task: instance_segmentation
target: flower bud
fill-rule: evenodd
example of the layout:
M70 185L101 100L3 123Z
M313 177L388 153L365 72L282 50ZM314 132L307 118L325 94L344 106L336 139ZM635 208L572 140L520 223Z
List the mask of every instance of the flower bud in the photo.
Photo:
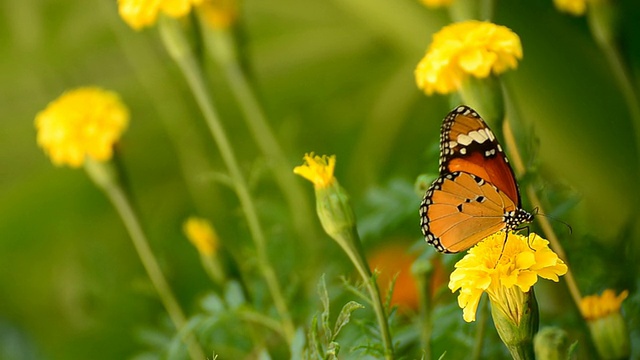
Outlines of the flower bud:
M630 349L629 334L624 320L620 311L621 305L628 295L628 291L624 291L616 296L613 290L607 289L599 296L597 295L587 296L583 298L580 305L582 314L587 321L594 343L599 354L602 359L625 359L629 357L630 353Z
M355 215L350 204L349 196L343 188L339 185L337 181L334 181L331 186L323 188L316 188L316 209L321 223L325 232L333 238L352 232L355 226Z
M534 295L533 286L528 292L524 292L515 285L514 287L501 289L498 293L502 299L490 299L492 317L497 331L501 339L508 349L514 359L533 359L533 339L538 329L539 319L538 305Z
M554 327L545 327L538 332L534 339L534 350L537 359L554 360L564 360L568 359L570 345L566 331L562 329Z

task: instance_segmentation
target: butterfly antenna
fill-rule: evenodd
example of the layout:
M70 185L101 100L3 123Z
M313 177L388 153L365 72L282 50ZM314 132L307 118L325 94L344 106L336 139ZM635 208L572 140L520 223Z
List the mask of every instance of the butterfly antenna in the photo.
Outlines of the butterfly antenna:
M534 213L536 216L539 215L555 221L560 223L567 227L569 231L569 234L572 235L573 231L571 225L564 221L558 219L554 217L541 213L538 212L538 208L537 207L534 209Z

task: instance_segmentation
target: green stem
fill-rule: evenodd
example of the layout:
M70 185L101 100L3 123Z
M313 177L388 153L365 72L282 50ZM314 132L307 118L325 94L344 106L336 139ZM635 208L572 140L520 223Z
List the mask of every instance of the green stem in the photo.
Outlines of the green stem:
M205 83L202 71L177 20L164 17L160 22L161 35L166 48L179 67L186 79L188 84L203 115L233 182L234 188L247 221L248 225L256 250L258 261L258 265L262 273L276 308L281 318L284 332L289 345L295 335L295 328L275 272L268 258L265 236L249 191L247 181L242 173L234 152L218 116L213 104L210 100L212 97Z
M208 39L207 48L222 67L225 76L232 92L237 100L245 120L253 138L271 167L275 178L291 210L295 226L299 234L308 239L310 230L315 227L315 223L311 221L312 217L311 206L300 182L296 181L291 172L292 167L287 163L285 155L268 122L265 114L239 61L231 32L227 30L211 30L204 24L202 28Z
M509 119L504 120L504 138L506 145L510 151L510 158L516 174L520 176L524 175L526 171L524 161L517 145L516 139L511 126ZM558 257L568 264L568 259L564 250L548 218L543 216L540 216L536 218L546 237L549 241L551 247ZM570 265L564 278L573 301L577 309L580 309L580 304L582 297L577 282L574 277ZM526 187L526 192L532 206L537 209L541 213L545 213L542 203L536 191L534 184L528 184Z
M431 277L434 271L426 271L417 275L417 283L420 299L420 305L419 309L421 330L420 328L420 337L421 347L425 356L428 360L432 359L431 342L431 336L433 331L432 312L432 295L430 291L430 282L426 280Z
M633 78L619 48L618 43L620 28L621 10L618 3L614 1L603 1L588 4L587 18L590 30L595 41L599 46L604 54L610 67L617 85L621 92L631 117L635 135L635 142L638 161L640 161L640 106L637 89L634 84Z
M212 256L205 255L201 255L201 261L205 270L207 274L214 283L218 285L223 285L226 280L226 276L224 271L219 261Z
M601 43L601 47L610 66L617 84L622 94L627 106L631 117L635 135L636 155L640 161L640 105L638 101L638 97L627 68L623 59L617 47L609 43Z
M117 182L114 169L107 163L98 163L88 159L85 164L85 169L94 182L103 190L115 208L122 220L132 240L135 249L148 275L175 327L180 332L184 329L187 322L184 313L165 278L159 265L150 247L147 239L134 210L124 192ZM191 333L187 333L185 341L190 355L192 359L206 359L205 354L195 338Z
M488 316L488 307L486 298L483 297L481 300L480 310L478 318L477 328L473 350L472 355L470 359L474 360L478 360L482 358L482 352L483 348Z
M247 309L241 309L238 313L242 319L246 320L245 321L260 325L270 329L281 336L286 339L286 335L283 331L283 329L280 322L256 311L251 310Z
M535 356L533 352L533 347L531 343L525 343L527 344L510 345L506 345L511 355L514 360L535 360Z
M455 21L473 20L490 21L493 17L496 0L455 0L449 7L449 13L452 20Z
M376 317L381 333L385 354L384 352L385 359L390 360L394 359L394 352L393 345L387 319L386 313L376 280L372 274L364 254L357 232L354 230L346 234L339 234L335 239L349 257L362 279L369 293Z

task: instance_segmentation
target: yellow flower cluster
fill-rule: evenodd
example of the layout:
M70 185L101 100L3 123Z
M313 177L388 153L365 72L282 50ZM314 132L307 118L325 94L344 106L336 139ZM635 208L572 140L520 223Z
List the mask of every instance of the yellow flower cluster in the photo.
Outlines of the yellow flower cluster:
M199 7L199 11L202 18L208 25L215 29L226 29L231 27L237 19L239 10L237 0L205 0Z
M469 250L468 254L455 265L456 268L450 276L449 288L454 292L460 289L458 302L463 311L463 319L468 322L474 321L478 303L483 292L487 292L494 306L505 306L504 313L514 313L513 309L506 309L514 304L521 304L522 293L527 292L537 282L538 276L558 282L559 276L567 273L567 266L548 246L548 241L541 238L535 234L531 234L529 238L511 232L505 245L505 233L499 232L488 237ZM513 322L518 323L519 319L515 318Z
M420 0L420 2L424 4L426 6L431 8L435 8L449 6L454 1L452 0Z
M587 4L587 0L554 0L554 4L557 9L563 12L565 12L575 16L580 16L586 14Z
M118 0L118 6L120 15L128 25L137 30L147 26L153 25L158 17L159 13L163 13L170 17L179 18L188 14L194 6L200 5L205 0Z
M446 26L433 36L433 41L424 57L419 63L415 71L415 76L418 87L428 95L435 93L446 94L458 90L465 78L470 75L479 78L487 78L491 73L498 74L512 68L516 68L518 60L522 58L522 49L520 38L512 31L506 27L483 21L470 20Z
M628 291L623 291L617 297L612 289L607 289L600 296L594 295L584 297L581 301L580 306L583 317L588 320L592 320L602 318L612 313L619 312L623 301L628 297Z
M322 157L316 156L312 153L305 154L304 158L305 164L294 168L293 172L305 178L313 183L316 189L323 189L329 187L335 181L334 172L336 161L335 155L329 156L323 155Z
M219 246L218 237L210 223L206 219L194 217L190 217L183 223L183 231L185 235L198 250L201 255L210 256L215 254Z
M48 154L54 164L75 167L82 166L87 156L99 161L108 161L113 155L113 144L118 141L121 135L128 125L129 113L117 94L95 87L83 87L66 92L48 105L45 109L37 114L35 121L37 132L37 142Z

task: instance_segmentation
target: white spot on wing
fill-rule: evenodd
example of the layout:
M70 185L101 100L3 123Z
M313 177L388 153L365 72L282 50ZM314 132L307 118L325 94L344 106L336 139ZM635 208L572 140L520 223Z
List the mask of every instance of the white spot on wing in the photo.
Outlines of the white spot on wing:
M484 131L473 131L468 133L468 135L475 141L478 143L482 143L488 139L488 137Z
M465 146L471 144L474 140L468 135L464 134L460 134L457 139L457 142Z
M495 139L495 137L491 130L489 128L485 128L485 133L486 131L487 135L491 141L494 141Z

